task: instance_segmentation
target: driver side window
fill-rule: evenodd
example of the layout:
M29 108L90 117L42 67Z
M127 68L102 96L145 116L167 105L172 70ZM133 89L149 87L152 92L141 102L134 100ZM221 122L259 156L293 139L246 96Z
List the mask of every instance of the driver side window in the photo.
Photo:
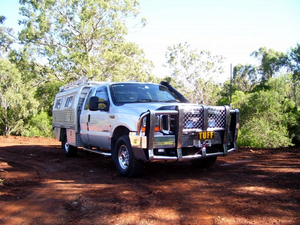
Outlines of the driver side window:
M108 98L107 88L105 87L99 87L96 92L96 97L98 97L98 101L103 103L99 103L98 106L98 108L101 110L105 109L108 106L104 103L103 102L106 101L110 100Z
M108 96L106 87L99 87L96 92L96 96L98 97L99 101L108 101Z
M91 89L87 97L86 103L84 109L84 110L88 110L89 108L89 101L93 91L93 89Z

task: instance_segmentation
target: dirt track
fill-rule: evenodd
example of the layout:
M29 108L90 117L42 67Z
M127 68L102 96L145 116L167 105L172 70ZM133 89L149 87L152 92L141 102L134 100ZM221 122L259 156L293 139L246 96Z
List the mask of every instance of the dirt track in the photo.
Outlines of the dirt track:
M214 167L208 170L195 169L188 163L152 163L145 166L143 177L136 178L125 178L118 175L110 159L105 157L85 152L79 150L79 156L74 158L66 158L59 142L53 139L38 138L0 137L0 224L174 224L300 224L300 149L262 150L241 149L225 157L219 157Z

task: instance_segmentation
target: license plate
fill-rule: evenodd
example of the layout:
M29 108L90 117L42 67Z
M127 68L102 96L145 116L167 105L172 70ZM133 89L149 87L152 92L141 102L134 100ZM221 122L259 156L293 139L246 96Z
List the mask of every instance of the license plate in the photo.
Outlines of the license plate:
M199 132L198 136L200 140L214 139L215 134L214 131L202 131L204 132Z

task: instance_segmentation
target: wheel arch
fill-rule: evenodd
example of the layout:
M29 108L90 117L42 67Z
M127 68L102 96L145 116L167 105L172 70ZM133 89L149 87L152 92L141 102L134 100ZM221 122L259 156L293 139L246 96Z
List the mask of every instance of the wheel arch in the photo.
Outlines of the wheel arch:
M111 149L114 150L116 143L120 136L121 137L123 135L129 135L130 130L127 127L123 126L120 126L116 127L113 133L111 141Z

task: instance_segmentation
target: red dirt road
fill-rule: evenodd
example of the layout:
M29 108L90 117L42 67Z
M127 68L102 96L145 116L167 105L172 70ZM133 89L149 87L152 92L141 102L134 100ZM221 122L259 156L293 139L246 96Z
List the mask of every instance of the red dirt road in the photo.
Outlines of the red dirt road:
M67 158L56 139L38 138L0 137L0 224L149 224L300 224L300 149L293 148L268 150L254 149L241 149L224 157L219 157L215 165L210 169L206 170L193 168L189 163L151 163L145 165L143 176L136 178L126 178L118 175L110 158L81 151L76 158Z

